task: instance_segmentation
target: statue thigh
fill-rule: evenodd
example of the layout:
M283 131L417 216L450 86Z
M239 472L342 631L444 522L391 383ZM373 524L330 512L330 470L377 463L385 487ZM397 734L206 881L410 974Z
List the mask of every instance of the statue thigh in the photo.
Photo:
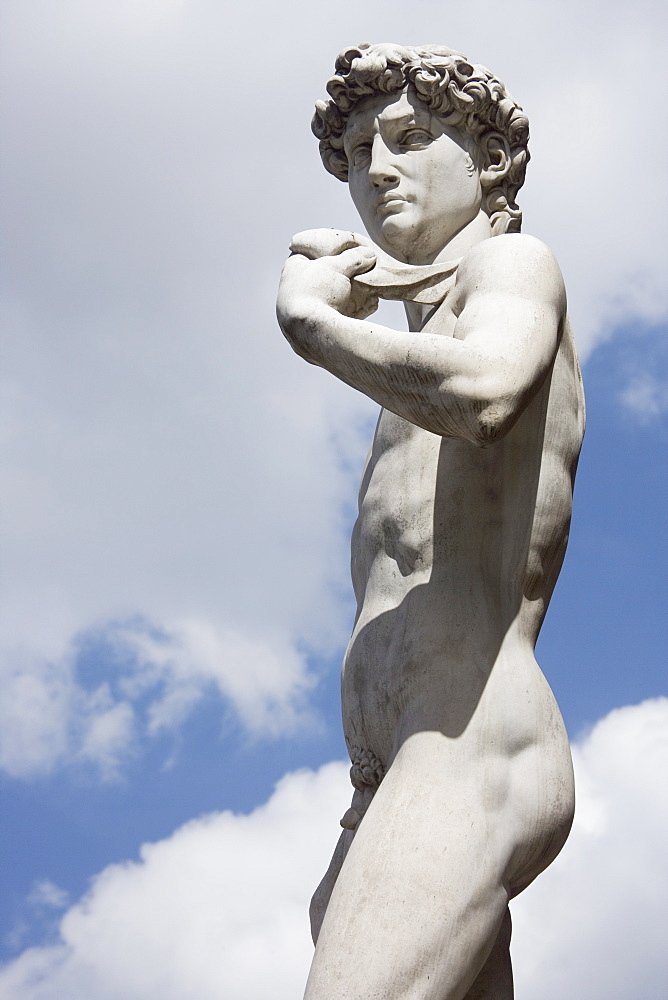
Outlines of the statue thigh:
M340 841L329 869L314 899L316 923L326 906L304 1000L368 1000L373 997L400 1000L512 1000L509 952L510 927L504 874L512 848L499 833L505 825L499 815L488 816L482 798L465 780L445 779L442 764L438 747L439 733L419 733L404 744L373 799L343 860L345 837Z

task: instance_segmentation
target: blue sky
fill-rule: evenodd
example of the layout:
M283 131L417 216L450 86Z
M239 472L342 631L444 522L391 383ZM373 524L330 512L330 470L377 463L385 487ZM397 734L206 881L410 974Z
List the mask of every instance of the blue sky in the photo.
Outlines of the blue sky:
M375 405L293 356L275 325L272 300L291 233L318 225L360 228L344 187L323 172L307 123L340 47L360 39L442 40L497 71L530 114L533 157L521 199L526 229L552 246L562 263L584 366L589 423L577 479L571 543L537 651L574 741L581 807L571 847L517 907L518 1000L575 995L586 981L588 1000L659 1000L663 972L655 934L663 915L653 889L666 853L656 833L668 811L659 786L666 762L666 447L668 439L668 304L665 293L664 130L655 128L667 72L658 55L666 18L657 4L510 4L443 13L426 4L389 4L348 17L291 0L280 12L258 3L231 14L194 0L154 0L90 5L64 0L56 11L31 0L2 4L12 44L4 66L9 154L4 178L10 246L3 297L7 320L2 388L5 501L0 753L3 843L0 993L1 1000L141 1000L222 996L298 995L309 953L305 906L332 847L347 791L338 704L338 670L353 611L347 575L348 543L359 473L374 421ZM573 907L579 932L569 963L563 961ZM622 868L643 871L642 887L611 875ZM612 972L599 970L619 935Z

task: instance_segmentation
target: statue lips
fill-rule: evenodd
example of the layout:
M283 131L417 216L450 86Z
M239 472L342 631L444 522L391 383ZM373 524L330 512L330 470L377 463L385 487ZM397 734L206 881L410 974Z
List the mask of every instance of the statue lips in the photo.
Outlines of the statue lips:
M402 206L408 202L406 198L394 191L389 191L378 199L376 205L376 211L378 215L387 215L401 210Z

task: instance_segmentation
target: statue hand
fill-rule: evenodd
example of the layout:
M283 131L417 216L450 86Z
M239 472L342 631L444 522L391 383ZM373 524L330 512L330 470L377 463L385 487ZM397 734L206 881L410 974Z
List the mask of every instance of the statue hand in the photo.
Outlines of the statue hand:
M312 261L302 254L294 254L286 261L280 281L277 304L278 321L286 337L296 351L308 360L317 363L317 338L327 324L326 309L331 308L345 316L357 319L365 318L377 309L378 298L373 290L362 288L353 280L356 275L366 272L374 266L377 255L366 247L356 246L333 255L326 255Z
M370 239L352 231L344 231L328 228L323 228L304 231L293 236L290 246L293 255L300 255L312 261L324 258L337 258L330 261L334 268L351 278L370 270L373 264L377 264L379 255L384 256ZM327 302L343 314L360 319L367 317L377 309L378 301L375 288L371 290L359 288L354 280L349 294L350 302L344 297L339 303ZM361 248L369 250L373 257L362 255L365 265L350 271L350 262L359 258L345 252Z
M293 236L289 250L295 254L300 254L312 260L329 255L336 255L348 249L363 246L374 249L375 245L366 237L351 231L343 231L330 228L322 228L304 231Z

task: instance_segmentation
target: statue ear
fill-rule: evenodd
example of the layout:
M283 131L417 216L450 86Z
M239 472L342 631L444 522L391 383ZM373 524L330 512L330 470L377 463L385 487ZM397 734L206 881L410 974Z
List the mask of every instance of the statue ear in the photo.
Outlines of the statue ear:
M500 183L508 173L511 165L511 157L509 144L506 138L498 133L492 133L482 138L480 145L482 156L482 160L485 165L480 172L480 181L483 188L488 189Z

